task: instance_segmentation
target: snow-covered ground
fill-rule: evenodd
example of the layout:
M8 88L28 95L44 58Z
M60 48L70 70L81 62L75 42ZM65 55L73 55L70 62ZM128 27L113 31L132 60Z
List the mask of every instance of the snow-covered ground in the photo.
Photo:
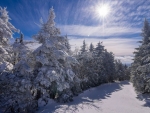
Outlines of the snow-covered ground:
M132 84L127 81L123 81L123 82L107 84L102 85L98 87L89 89L89 90L83 92L83 93L76 97L74 97L74 101L69 103L63 104L59 104L55 102L52 100L50 100L48 105L45 106L40 108L37 113L150 113L150 107L147 106L149 101L146 102L144 99L140 100L142 98L139 96L137 96L132 85ZM139 97L141 98L139 99L138 99Z

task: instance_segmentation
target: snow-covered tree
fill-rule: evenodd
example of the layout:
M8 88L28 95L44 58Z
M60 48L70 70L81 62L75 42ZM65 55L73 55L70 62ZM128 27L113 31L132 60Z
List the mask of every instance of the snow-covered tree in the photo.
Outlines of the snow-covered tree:
M94 84L88 83L90 82L89 79L92 75L93 77L93 66L92 68L93 64L93 58L90 52L84 52L86 53L76 55L77 60L78 60L80 65L77 65L76 70L75 72L79 74L77 74L80 79L81 79L81 84L80 82L82 90L84 90L92 86ZM93 78L94 80L94 77Z
M35 39L41 43L42 45L34 51L35 58L36 63L35 70L37 74L35 79L37 87L41 93L41 97L46 98L44 97L49 97L57 99L60 101L67 101L71 99L73 93L77 92L79 85L79 81L75 74L72 70L72 66L78 63L77 60L73 57L69 56L67 52L68 50L65 44L66 44L66 38L62 36L60 36L60 30L56 27L55 26L54 17L55 19L55 14L53 8L51 8L50 11L49 17L46 23L43 24L41 29L38 33L38 34L33 36L34 40Z
M18 30L9 22L10 18L9 19L8 13L6 9L7 8L4 8L0 7L0 45L7 46L8 44L9 39L12 38L13 32L17 32Z
M80 65L78 66L77 70L79 73L79 77L81 80L81 87L83 90L88 88L91 87L97 86L103 83L109 82L113 82L114 78L115 70L114 57L113 53L110 52L110 53L105 50L103 44L99 42L96 47L93 51L94 52L85 52L76 56L78 61L79 61Z
M115 80L119 80L120 81L125 80L126 76L126 72L125 67L120 60L115 60L115 69L116 71L115 76Z
M37 106L37 102L36 98L37 94L37 90L35 86L34 85L34 74L33 72L35 64L34 63L35 60L33 55L29 49L24 43L23 39L23 35L22 32L19 39L18 37L12 46L13 53L12 56L12 61L14 65L13 68L13 73L9 73L5 78L5 81L9 81L4 84L8 83L7 84L6 87L8 87L7 90L3 90L4 93L1 95L3 99L3 101L5 101L3 108L4 108L9 112L33 112L36 110ZM9 92L11 92L10 96L6 94Z
M70 48L71 50L71 45L69 44L69 40L67 35L66 34L66 39L65 46L67 47L68 51L66 52L70 53L71 52Z
M103 64L104 64L104 60L105 56L104 58L105 52L105 50L103 44L102 46L102 42L99 42L96 46L93 52L93 55L92 55L94 58L94 66L95 74L97 77L97 81L98 79L97 84L105 83L106 81L107 76L106 75L104 68L105 68Z
M18 30L9 22L10 18L9 19L8 13L6 9L7 8L4 8L0 7L0 73L2 72L11 70L13 67L14 66L10 63L11 57L9 53L10 51L8 43L10 38L12 38L13 32L17 32Z
M33 71L34 69L34 64L35 66L34 61L35 60L31 50L27 47L23 40L23 35L21 32L20 37L19 39L18 37L12 46L13 52L13 60L14 68L13 70L16 75L18 73L19 76L26 75L26 76L28 75L32 76L31 75L30 71ZM30 72L27 72L28 71Z
M124 67L125 71L125 80L130 80L130 77L131 67L126 65L125 63Z
M149 21L148 23L147 19L145 19L144 24L141 35L143 38L143 43L141 44L148 44L150 41L149 36L150 38L150 30Z
M94 56L97 57L98 57L104 53L104 45L103 47L102 42L99 42L94 50Z
M33 85L32 81L28 75L26 76L24 75L20 76L16 76L15 73L14 74L10 74L5 77L5 81L7 80L8 82L1 82L2 86L3 90L2 88L3 93L0 94L0 104L1 102L0 108L2 108L4 112L13 113L17 112L18 113L22 113L26 112L30 113L34 112L37 108L37 98L36 100L37 91ZM8 89L3 89L6 88ZM22 65L24 65L23 63Z
M93 52L94 48L94 46L91 42L89 50L91 52Z
M17 64L20 60L22 57L26 57L27 51L29 50L27 46L24 44L23 39L23 35L21 32L20 37L21 38L16 38L15 41L12 46L13 53L12 57L12 61L13 65Z
M103 62L104 70L103 68L104 72L105 70L106 82L113 82L115 78L115 67L114 54L111 52L107 52L107 51L105 48L104 56L103 60L104 58Z
M12 51L10 48L8 42L9 40L12 36L13 32L19 31L9 22L9 18L8 13L6 10L6 8L1 8L0 6L0 51L1 49L0 56L0 65L1 63L0 70L0 89L2 93L0 93L0 102L2 106L1 107L6 110L3 112L31 112L35 110L37 105L35 101L36 101L35 98L36 91L34 91L34 89L31 77L33 77L31 65L33 63L29 63L33 60L28 59L31 57L28 57L28 50L26 46L24 45L23 40L23 36L21 33L21 38L17 40L16 41L13 46L13 47ZM12 53L15 52L17 55L17 62L15 62L14 66L11 64L13 56L11 53ZM12 74L11 69L13 69L13 73Z
M81 51L80 49L82 55L84 53L87 52L87 46L85 42L85 41L84 39L83 44L81 47Z
M139 41L141 44L138 49L137 47L136 50L134 53L135 54L134 58L134 62L132 63L131 70L131 80L133 83L133 84L137 91L138 91L142 93L150 93L150 72L149 68L150 64L150 48L149 50L150 46L150 27L149 23L145 18L144 24L141 35L143 37L142 41Z

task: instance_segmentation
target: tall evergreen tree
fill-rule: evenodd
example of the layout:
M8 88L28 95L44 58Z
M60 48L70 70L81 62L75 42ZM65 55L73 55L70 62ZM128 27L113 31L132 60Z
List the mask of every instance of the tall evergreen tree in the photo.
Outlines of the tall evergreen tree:
M32 112L36 110L37 106L36 92L37 92L36 87L34 87L34 81L33 68L34 70L33 61L34 61L33 56L31 53L31 52L27 46L23 43L23 34L20 34L20 38L17 38L15 42L12 46L13 53L15 53L12 56L12 61L14 65L13 68L13 73L8 75L10 77L6 80L9 80L9 92L11 92L11 95L5 95L4 97L6 102L8 102L6 108L9 107L11 110L11 112L16 112L14 111L21 112Z
M22 35L21 38L20 42L18 42L16 49L20 49L19 51L18 58L18 62L14 63L17 65L13 66L11 65L12 59L12 51L8 43L9 40L12 36L13 32L17 32L18 31L9 21L10 19L6 10L6 8L1 8L0 6L0 51L1 49L0 58L0 70L1 74L0 79L0 89L2 89L0 92L4 92L2 93L0 93L0 102L1 106L4 105L3 108L4 110L6 107L6 111L3 112L32 112L34 108L35 111L36 102L35 104L33 96L35 94L31 84L31 81L29 76L31 76L29 69L27 64L28 59L27 56L26 58L27 54L25 51L26 48L25 47L23 44L23 39ZM14 69L15 70L13 74L11 70L12 69Z
M94 46L91 42L89 50L91 52L93 52L94 48Z
M8 46L8 42L10 38L11 40L13 33L14 32L18 32L18 31L9 21L10 19L7 11L6 8L4 8L0 7L0 45L4 46Z
M103 44L99 42L97 45L97 46L93 51L93 52L86 52L83 54L78 55L77 58L80 64L79 68L78 66L79 77L81 80L81 87L83 90L88 88L91 87L97 86L103 83L109 82L113 82L114 78L115 70L115 66L113 53L110 52L110 53L105 50ZM81 59L81 56L85 56L83 57ZM90 54L92 53L92 55Z
M143 37L143 41L142 41L144 46L144 44L148 44L150 42L149 38L150 36L150 32L149 21L148 23L147 19L145 19L144 24L141 35Z
M149 51L150 45L150 28L149 23L145 18L144 24L141 35L143 37L142 41L140 41L141 44L138 49L137 47L135 53L134 51L135 56L134 57L134 61L131 66L131 80L133 83L133 84L137 91L144 93L150 93L150 81L149 77L150 71L149 72L150 60L150 49Z
M105 73L106 77L106 81L109 82L113 82L115 78L115 65L114 54L111 52L107 52L106 48L105 50L103 63L104 69L104 70L106 74Z
M23 39L23 35L24 34L20 33L20 38L16 38L15 41L12 46L13 53L12 57L12 61L13 65L17 64L21 59L23 57L27 55L27 51L29 51L29 48L24 44Z
M70 53L71 51L70 52L71 46L69 43L69 40L67 35L65 36L66 40L65 45L67 48L67 52Z
M116 72L115 76L115 80L117 80L121 81L125 80L126 76L125 67L124 66L120 60L115 60L115 71L116 69L115 74Z
M54 22L55 14L53 8L51 8L50 11L49 17L47 22L43 24L42 28L41 29L38 34L33 37L35 39L41 43L42 45L34 51L34 53L36 60L36 65L35 70L37 70L36 80L36 84L39 89L41 93L41 97L49 97L54 98L60 101L64 101L65 102L70 100L72 96L72 95L75 91L76 93L77 87L79 87L78 79L75 74L72 70L72 66L77 63L76 59L68 55L67 50L68 50L66 46L65 47L66 42L66 38L61 36L60 35L60 30L56 27ZM72 92L71 88L74 88L73 92Z
M10 38L11 40L13 33L14 32L18 32L18 31L9 21L10 19L7 11L6 8L4 8L0 7L0 73L5 71L10 70L13 68L12 64L10 63L11 59L11 55L9 54L11 51L8 44Z
M94 50L94 54L96 58L96 55L98 57L102 54L104 53L104 45L103 47L102 42L99 42Z
M87 46L85 42L85 40L83 40L83 45L81 47L81 51L80 49L82 55L84 53L87 52Z

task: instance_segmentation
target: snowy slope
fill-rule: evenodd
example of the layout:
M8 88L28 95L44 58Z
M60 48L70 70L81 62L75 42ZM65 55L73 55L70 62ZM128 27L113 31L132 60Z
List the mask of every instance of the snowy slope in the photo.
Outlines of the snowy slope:
M124 81L124 82L108 84L105 84L100 86L83 92L83 93L76 97L74 97L74 101L69 103L63 104L59 104L55 102L52 100L49 101L49 104L43 107L41 107L37 113L150 113L150 107L143 106L147 104L144 101L137 99L137 95L134 90L131 83Z
M31 50L35 50L36 49L40 46L42 45L35 41L26 41L25 43L27 47L29 47Z

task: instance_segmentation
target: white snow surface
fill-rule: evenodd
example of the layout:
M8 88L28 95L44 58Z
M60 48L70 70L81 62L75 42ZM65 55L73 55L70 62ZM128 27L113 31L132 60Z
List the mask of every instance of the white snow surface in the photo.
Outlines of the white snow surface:
M72 102L67 103L63 104L57 103L52 100L49 100L48 104L45 106L38 109L37 113L150 113L150 106L147 106L149 102L150 101L146 101L143 99L138 99L139 96L136 93L131 83L127 81L122 81L124 82L120 82L105 84L102 85L85 91L78 96L76 97L74 97L74 101Z
M33 41L29 41L25 43L27 47L31 49L31 50L35 50L36 49L40 46L42 45L37 42Z

